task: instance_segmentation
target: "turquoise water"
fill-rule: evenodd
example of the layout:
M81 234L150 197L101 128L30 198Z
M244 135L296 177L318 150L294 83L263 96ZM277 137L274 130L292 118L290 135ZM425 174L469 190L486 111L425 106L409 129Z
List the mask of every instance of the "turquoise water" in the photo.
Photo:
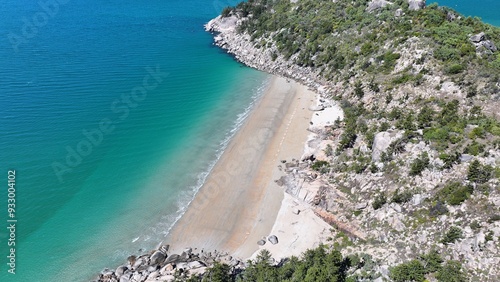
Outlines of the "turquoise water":
M133 1L129 0L93 1L76 0L50 7L48 13L35 1L3 0L0 30L6 31L0 43L0 103L2 110L0 117L0 180L3 184L0 193L0 281L87 281L107 266L114 267L130 254L156 247L188 202L265 83L268 75L242 66L212 44L212 36L203 30L203 24L216 15L221 4L208 1ZM7 169L16 169L16 275L7 273L7 198ZM113 123L106 133L99 127L102 120ZM26 24L24 19L38 24L36 30ZM141 92L145 76L147 89L145 93ZM80 151L78 157L67 152Z
M105 266L115 267L130 254L153 248L161 241L187 204L267 81L267 75L242 66L213 45L211 35L203 31L202 26L225 6L236 1L168 0L131 1L62 0L56 5L40 6L37 1L17 0L3 0L0 30L4 31L0 46L0 107L0 183L4 183L0 191L0 281L87 281ZM16 275L7 274L8 237L7 222L7 173L10 168L16 171ZM439 1L467 15L480 15L487 22L498 24L498 3L492 0L483 11L471 1ZM145 76L147 89L142 88ZM50 0L42 3L57 3Z
M466 16L476 16L480 18L485 22L496 26L500 26L500 1L496 0L441 0L435 1L431 0L426 2L430 3L437 2L441 6L446 6L450 7Z

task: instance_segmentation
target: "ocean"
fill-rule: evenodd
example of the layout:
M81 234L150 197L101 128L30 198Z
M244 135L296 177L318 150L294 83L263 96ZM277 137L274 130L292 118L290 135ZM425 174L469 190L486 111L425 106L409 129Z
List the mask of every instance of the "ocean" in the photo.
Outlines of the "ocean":
M105 267L115 267L126 260L128 255L141 253L156 247L179 217L268 82L268 75L241 65L223 51L213 46L212 36L203 30L203 25L228 5L234 5L237 1L165 0L133 1L56 0L29 1L25 0L3 0L0 22L3 37L0 41L0 105L2 109L0 117L0 201L0 281L90 281ZM439 1L467 15L478 15L488 22L499 26L499 2L484 0L479 8L476 1ZM15 199L15 208L8 213L8 199ZM8 272L11 259L15 260L15 275Z
M462 14L466 16L479 17L485 22L496 26L500 26L500 1L496 0L483 0L479 1L469 0L428 0L427 3L428 4L436 2L441 6L446 6L452 8Z

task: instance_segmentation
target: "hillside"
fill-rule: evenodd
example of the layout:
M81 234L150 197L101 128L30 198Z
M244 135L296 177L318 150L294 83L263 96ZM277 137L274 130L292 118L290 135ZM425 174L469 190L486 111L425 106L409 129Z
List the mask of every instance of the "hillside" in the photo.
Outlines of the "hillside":
M317 196L303 200L318 209L318 215L333 225L331 246L346 256L356 255L363 258L363 267L351 269L350 278L361 281L389 278L395 281L436 281L499 281L500 191L500 121L500 50L500 29L484 23L477 18L465 17L450 9L433 5L426 6L424 0L370 1L254 0L224 9L221 16L207 24L207 30L215 32L215 42L242 62L252 67L297 80L316 90L322 97L317 108L318 114L334 101L344 109L344 119L334 121L328 126L315 128L316 138L308 143L312 150L300 163L287 163L288 176L279 180L290 194L300 198L301 190L313 192ZM454 275L443 274L442 267L456 271Z

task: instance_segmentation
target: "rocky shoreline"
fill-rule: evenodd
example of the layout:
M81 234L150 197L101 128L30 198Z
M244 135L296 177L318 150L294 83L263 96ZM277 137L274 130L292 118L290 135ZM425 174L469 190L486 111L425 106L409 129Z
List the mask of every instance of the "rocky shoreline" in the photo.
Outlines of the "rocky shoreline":
M138 256L129 256L126 264L118 266L115 270L105 269L101 272L95 282L140 282L144 281L148 282L157 281L172 281L182 278L187 278L194 276L202 275L217 262L227 264L235 271L245 267L242 261L233 257L226 253L214 251L215 252L194 251L190 248L185 249L181 254L169 254L169 245L163 245L156 250L151 251L149 254L145 254Z

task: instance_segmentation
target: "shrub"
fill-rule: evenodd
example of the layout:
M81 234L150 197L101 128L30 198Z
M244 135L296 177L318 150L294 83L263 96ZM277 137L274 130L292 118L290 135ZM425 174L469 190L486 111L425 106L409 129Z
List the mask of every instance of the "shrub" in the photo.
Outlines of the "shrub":
M228 6L229 7L225 7L222 11L221 15L224 19L224 17L229 17L231 12L232 12L233 8Z
M451 205L458 205L470 197L473 192L473 186L471 185L464 186L459 182L452 182L443 187L438 193L439 198L444 201Z
M315 161L311 167L313 170L318 171L322 171L329 166L329 163L325 161L321 161L317 160L319 161Z
M430 207L429 211L429 215L432 217L436 217L448 213L448 209L447 208L442 201L437 201L435 204Z
M454 166L452 165L459 164L460 162L460 155L458 152L454 152L456 153L450 154L443 153L439 155L439 159L443 161L443 168L448 169L452 168Z
M438 281L443 282L463 282L467 281L467 277L465 273L463 272L461 263L457 261L447 261L445 265L437 272L436 277Z
M417 117L418 127L424 129L422 128L430 127L434 118L435 112L433 109L426 105L421 109Z
M396 266L390 269L390 277L393 281L397 282L416 281L425 281L425 270L423 264L418 260L411 260L411 261Z
M419 158L415 159L412 163L410 169L409 175L412 176L414 176L421 175L422 171L426 169L429 165L429 158L427 152L424 152L420 154Z
M464 153L476 156L484 152L485 146L475 141L474 141L466 147L464 151Z
M458 64L455 64L448 66L445 71L448 74L456 74L461 73L464 69L464 67L462 65Z
M399 191L399 189L395 191L391 200L391 202L401 204L405 203L411 200L411 199L413 195L410 191L406 190L402 192Z
M213 266L208 270L204 277L202 281L213 281L228 282L232 281L231 272L231 268L229 265L217 262L215 262Z
M444 244L453 243L457 240L463 237L463 233L461 229L459 227L453 226L447 231L447 232L442 239L441 242L442 243Z
M477 183L485 183L489 181L492 178L493 174L493 168L490 166L484 166L477 160L473 160L469 166L468 170L467 179L471 181Z
M424 129L424 139L432 141L444 141L449 139L449 132L447 129L439 127L431 127L433 128Z
M432 250L427 254L421 255L420 258L424 264L425 269L425 273L432 273L437 271L441 269L442 268L441 263L442 265L443 260L439 254L436 250Z
M380 208L385 204L387 203L387 199L385 193L381 193L378 195L377 196L372 204L372 207L376 210Z
M364 92L362 88L362 83L359 81L357 81L354 86L355 86L354 91L355 96L359 98L359 99L363 98L364 94Z

